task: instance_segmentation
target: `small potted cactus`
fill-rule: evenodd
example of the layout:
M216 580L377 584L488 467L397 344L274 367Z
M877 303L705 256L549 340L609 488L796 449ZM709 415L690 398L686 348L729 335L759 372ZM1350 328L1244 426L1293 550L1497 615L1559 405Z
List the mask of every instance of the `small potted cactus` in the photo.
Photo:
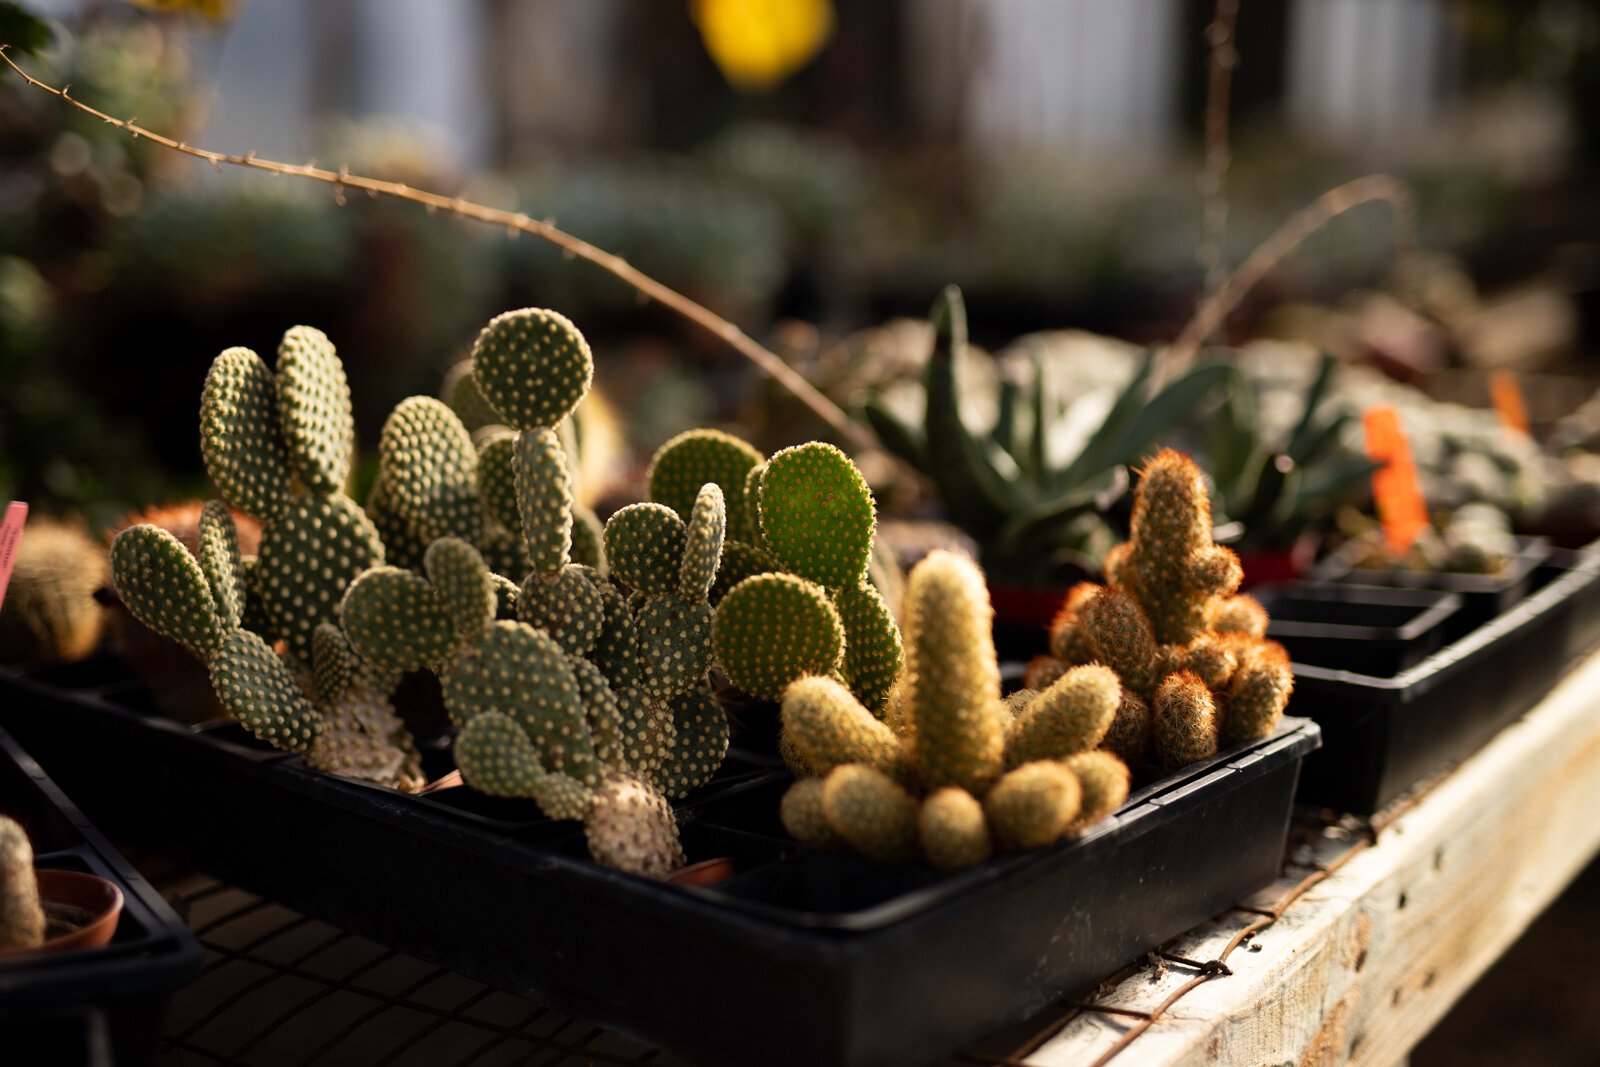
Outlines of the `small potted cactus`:
M0 959L32 952L57 952L98 948L108 944L115 933L124 902L117 884L93 874L68 870L34 869L32 846L21 824L0 814Z
M1053 625L1051 654L1030 664L1026 688L1003 699L990 629L992 612L980 569L959 555L936 551L912 569L906 593L907 649L904 666L881 709L867 707L833 678L817 674L789 684L783 698L784 751L799 779L783 799L782 821L795 837L815 849L846 849L886 862L921 860L947 871L982 862L994 853L1041 847L1093 825L1127 799L1134 768L1176 769L1216 755L1220 748L1264 738L1278 725L1294 682L1284 649L1265 638L1266 615L1257 602L1236 594L1241 572L1233 552L1212 542L1208 495L1198 470L1188 458L1169 449L1147 464L1135 494L1131 539L1108 554L1106 586L1083 583L1073 590Z

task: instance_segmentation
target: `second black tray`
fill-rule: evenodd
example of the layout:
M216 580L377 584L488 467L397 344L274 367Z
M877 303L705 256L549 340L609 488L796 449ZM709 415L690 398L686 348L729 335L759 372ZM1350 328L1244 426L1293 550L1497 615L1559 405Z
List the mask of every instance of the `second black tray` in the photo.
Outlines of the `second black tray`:
M30 678L0 672L0 718L15 727L102 818L214 875L312 916L500 988L521 992L688 1056L720 1063L900 1065L929 1061L1094 982L1271 881L1278 874L1300 759L1318 743L1315 724L1291 719L1271 738L1225 752L1139 790L1118 813L1075 839L945 878L921 867L885 868L851 856L804 853L782 832L776 812L786 780L782 772L754 771L716 783L680 807L688 859L732 858L735 876L710 888L685 888L638 879L593 865L571 823L551 824L514 805L487 814L464 789L422 799L335 779L219 730L195 731L129 710L136 691L109 677L74 692L60 675Z
M1600 634L1600 559L1590 552L1559 554L1529 578L1535 591L1507 611L1414 666L1392 677L1376 677L1346 670L1297 664L1291 711L1315 718L1324 731L1323 748L1307 760L1299 791L1300 802L1361 815L1372 814L1426 778L1461 760L1536 704L1557 681L1572 659L1592 648Z

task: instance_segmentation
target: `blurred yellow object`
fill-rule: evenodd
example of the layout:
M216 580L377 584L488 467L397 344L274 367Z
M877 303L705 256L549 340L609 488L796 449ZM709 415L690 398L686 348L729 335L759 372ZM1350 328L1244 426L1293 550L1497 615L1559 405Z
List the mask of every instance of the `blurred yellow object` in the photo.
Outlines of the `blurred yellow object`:
M831 0L691 0L691 12L710 55L731 85L745 92L769 89L812 61L831 36L835 18Z
M192 14L207 20L216 22L230 20L235 13L236 0L126 0L132 5L163 13L178 14Z

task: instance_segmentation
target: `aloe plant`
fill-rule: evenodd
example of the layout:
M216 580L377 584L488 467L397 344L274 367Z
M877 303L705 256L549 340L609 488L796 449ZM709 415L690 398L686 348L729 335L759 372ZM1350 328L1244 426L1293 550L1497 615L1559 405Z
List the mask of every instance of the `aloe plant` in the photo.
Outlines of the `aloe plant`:
M879 397L868 398L864 412L885 447L933 481L948 517L978 541L986 570L1000 578L1038 583L1052 580L1064 558L1099 555L1115 539L1100 517L1128 488L1127 470L1176 432L1216 390L1239 382L1237 369L1223 364L1201 364L1169 382L1157 381L1156 361L1148 355L1096 430L1073 457L1052 457L1048 433L1062 412L1046 387L1044 362L1035 356L1031 383L1002 379L995 422L986 430L972 427L960 409L956 366L967 344L965 308L958 288L946 289L933 308L934 345L924 372L926 403L922 425L911 425L893 414Z

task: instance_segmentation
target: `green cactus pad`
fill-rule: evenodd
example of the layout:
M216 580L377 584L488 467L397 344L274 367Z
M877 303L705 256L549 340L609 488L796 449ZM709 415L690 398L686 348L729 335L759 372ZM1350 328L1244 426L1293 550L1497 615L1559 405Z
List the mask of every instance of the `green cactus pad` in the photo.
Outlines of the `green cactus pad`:
M238 629L229 633L210 663L210 673L213 687L222 706L251 733L276 747L298 752L307 752L321 728L321 717L301 693L289 668L261 638L249 631Z
M674 740L675 729L669 708L637 687L619 688L613 684L623 729L626 761L637 773L647 776L653 775L669 758Z
M600 669L581 656L568 654L567 661L577 683L596 756L603 773L622 773L629 769L626 756L626 738L622 724L622 714L614 691Z
M729 742L729 727L726 715L719 701L703 688L695 688L677 696L669 702L674 728L673 740L666 759L650 777L659 790L669 798L682 797L709 781L723 762Z
M236 529L232 515L226 504L219 500L212 500L203 507L199 523L199 562L212 596L221 625L228 630L241 625L245 596L241 581L242 565Z
M783 696L781 716L785 736L812 773L825 776L838 766L856 763L887 771L894 765L900 753L900 741L891 730L876 718L843 685L831 678L814 676L800 679L789 685Z
M278 386L273 374L254 352L246 348L229 348L214 360L203 387L200 411L201 450L208 473L223 497L237 508L264 521L277 518L287 508L294 488L288 452L281 436L278 419Z
M516 620L518 616L518 605L520 598L520 589L513 581L499 574L491 574L490 580L496 599L495 620Z
M598 767L577 681L559 645L549 636L522 623L495 622L484 637L464 650L442 680L444 699L453 719L462 724L487 711L501 711L511 716L526 732L546 770L564 772L590 785L598 782Z
M514 532L488 521L477 546L486 564L496 576L523 578L532 571L531 563L526 550L526 545L519 532Z
M275 632L288 642L291 651L303 661L310 661L312 635L318 623L334 619L339 602L352 579L368 568L384 562L383 547L374 526L361 509L350 498L337 494L325 497L300 495L277 521L263 528L259 552L260 588L264 606Z
M440 398L455 412L469 432L475 432L484 427L503 423L501 418L484 397L477 383L473 361L466 358L453 365L446 373L440 389Z
M352 647L364 660L393 670L407 671L442 665L462 642L462 636L454 626L448 609L428 581L414 572L395 567L379 566L362 573L351 583L338 608L339 621Z
M387 502L405 519L412 530L429 543L442 536L456 536L475 543L481 537L485 511L478 492L477 453L465 428L447 406L433 397L413 396L401 401L387 419L380 435L379 456Z
M584 818L592 801L592 792L581 783L565 775L547 773L540 764L538 752L515 720L501 713L490 711L476 716L461 729L454 743L454 757L466 783L479 792L497 796L534 798L547 817L559 820Z
M645 782L631 778L621 777L608 780L595 792L592 805L585 819L585 835L592 858L603 866L650 878L662 879L685 864L685 857L678 836L675 814L667 800Z
M992 856L993 846L983 808L980 802L969 793L957 787L944 787L933 792L925 798L918 813L918 836L924 856L935 869L948 872L967 868L984 862Z
M908 641L904 703L912 749L920 775L929 786L957 785L979 796L1004 768L1004 745L1009 716L1001 702L999 676L992 636L992 611L982 573L970 560L946 551L935 551L919 563L909 575L906 601Z
M518 617L524 622L541 629L557 640L566 652L578 655L589 653L601 635L605 619L603 597L582 566L570 564L554 574L532 573L521 586L518 601Z
M1078 832L1112 814L1126 799L1130 791L1131 777L1128 767L1115 755L1106 751L1090 751L1076 754L1063 761L1064 765L1079 780L1081 801L1078 815L1069 828L1069 832Z
M573 563L587 566L602 574L607 573L609 568L605 555L603 525L593 511L575 503L572 509L572 536L570 556Z
M881 717L889 692L900 672L904 658L900 631L883 598L873 586L865 584L838 594L833 598L845 630L845 649L841 672L850 689L873 714Z
M638 672L638 685L657 700L667 701L700 682L711 667L713 614L709 605L703 602L690 604L674 597L648 597L634 615L634 635Z
M828 823L848 844L853 851L882 863L902 863L916 860L919 849L917 820L918 803L907 791L886 774L865 766L852 764L835 768L824 781L822 808Z
M865 581L875 525L875 507L865 479L845 454L832 445L814 442L780 451L769 460L760 481L758 504L760 526L766 546L787 570L834 590L853 588Z
M708 596L713 605L719 604L729 591L745 579L760 574L781 572L782 568L772 556L763 549L755 547L743 541L726 540L723 546L717 574Z
M615 689L637 686L640 674L634 636L634 623L624 595L607 580L596 585L602 597L603 623L601 634L588 657L602 670Z
M829 824L823 809L824 780L820 778L803 778L794 783L786 792L780 804L780 818L788 833L806 847L821 851L838 851L847 847L847 842Z
M732 536L764 551L767 549L760 523L759 496L760 484L767 465L764 461L748 471L745 478L742 504L737 517L730 515L730 525Z
M365 510L379 536L384 549L384 560L392 565L420 571L428 542L413 531L408 521L395 510L380 470L368 494Z
M112 579L123 603L139 622L182 644L203 659L210 659L223 644L227 633L200 564L174 535L153 525L139 524L119 533L111 549Z
M318 702L323 705L332 705L347 691L355 686L362 675L362 662L337 625L326 622L316 627L313 637L312 674L314 691Z
M444 609L458 643L480 636L497 614L498 602L490 570L479 552L470 544L458 538L446 537L434 541L425 554L424 567L429 583Z
M777 701L791 682L808 675L830 675L838 668L844 649L843 625L836 610L821 586L790 574L763 574L748 579L729 592L715 611L713 623L714 655L736 687L753 696Z
M655 595L676 594L687 537L687 526L677 513L664 505L652 503L638 503L619 509L606 523L604 533L605 554L614 577L635 591Z
M349 475L355 431L351 394L344 369L330 340L318 329L297 325L286 332L278 348L277 365L279 422L290 460L302 483L316 493L341 492Z
M745 488L749 472L765 460L761 453L742 439L718 430L702 428L685 431L667 442L653 455L648 474L650 500L669 506L688 522L702 487L708 483L720 486L725 498L729 523L735 535L748 540L752 532L746 529Z
M1098 664L1073 667L1030 703L1011 725L1007 746L1007 763L1012 766L1043 759L1058 759L1099 746L1111 726L1121 702L1121 689L1116 673Z
M488 322L473 345L474 377L481 393L507 426L520 430L552 428L574 412L591 385L594 366L589 346L577 328L565 317L551 310L528 308L504 313Z
M723 492L716 483L706 483L697 497L687 524L685 546L678 577L677 596L687 601L705 601L715 581L725 537L727 521Z
M526 542L533 570L540 573L554 573L568 563L572 538L572 486L569 465L556 433L548 429L523 430L517 437L514 461L520 527Z
M521 530L521 524L514 459L518 434L505 428L495 428L477 437L479 495L491 518L507 530Z
M242 627L258 634L270 643L276 640L270 620L267 615L258 586L259 578L258 558L254 556L241 557L240 585L244 600L240 623Z
M1001 777L985 796L983 806L996 843L1003 849L1020 850L1041 847L1057 840L1069 829L1078 816L1081 804L1081 787L1077 778L1060 763L1053 761L1039 761L1024 764Z

